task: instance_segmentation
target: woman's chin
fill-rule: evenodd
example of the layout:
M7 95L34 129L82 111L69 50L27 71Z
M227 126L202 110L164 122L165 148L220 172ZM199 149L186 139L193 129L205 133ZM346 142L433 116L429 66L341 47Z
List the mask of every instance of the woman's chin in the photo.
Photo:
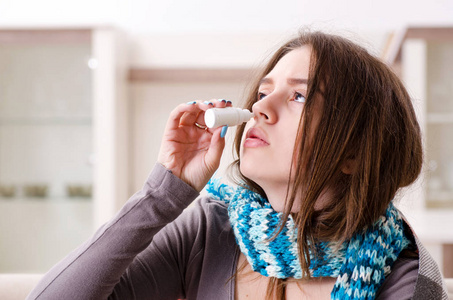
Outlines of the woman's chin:
M264 171L259 171L256 166L257 165L253 166L252 165L248 166L247 164L243 164L242 160L241 162L240 171L242 175L258 184L259 185L261 186L262 180L261 180L263 172ZM261 177L260 175L261 173Z

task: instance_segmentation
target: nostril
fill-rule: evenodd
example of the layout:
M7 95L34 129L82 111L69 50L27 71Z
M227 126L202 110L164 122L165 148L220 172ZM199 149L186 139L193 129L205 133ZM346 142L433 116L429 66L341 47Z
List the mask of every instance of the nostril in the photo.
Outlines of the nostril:
M259 120L260 119L268 121L270 120L273 113L269 104L265 99L259 101L254 103L252 107L252 111L255 115L255 120Z
M266 114L261 112L261 113L259 114L267 120L269 119L268 115Z

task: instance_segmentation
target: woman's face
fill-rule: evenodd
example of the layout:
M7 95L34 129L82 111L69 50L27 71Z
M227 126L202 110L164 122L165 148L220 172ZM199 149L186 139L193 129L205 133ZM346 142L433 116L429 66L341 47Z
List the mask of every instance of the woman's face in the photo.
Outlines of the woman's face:
M279 61L269 74L262 79L257 97L257 101L252 107L255 117L247 123L245 129L241 144L240 159L240 170L243 175L251 179L261 186L265 192L272 207L277 211L283 211L286 196L293 153L297 132L307 93L307 83L309 71L311 52L311 46L304 46L288 53ZM291 211L298 211L297 199Z

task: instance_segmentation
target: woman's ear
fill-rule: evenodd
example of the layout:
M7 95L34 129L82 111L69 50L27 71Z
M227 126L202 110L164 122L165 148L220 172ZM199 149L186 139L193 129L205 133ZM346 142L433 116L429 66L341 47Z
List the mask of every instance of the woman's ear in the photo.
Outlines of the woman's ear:
M341 169L342 173L349 175L354 174L357 170L357 161L353 159L347 159L342 165Z

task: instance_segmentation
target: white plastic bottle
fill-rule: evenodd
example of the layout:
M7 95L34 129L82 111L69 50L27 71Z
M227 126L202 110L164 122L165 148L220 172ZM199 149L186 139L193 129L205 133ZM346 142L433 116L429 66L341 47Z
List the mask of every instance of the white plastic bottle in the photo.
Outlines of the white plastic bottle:
M205 123L208 128L216 128L222 126L234 126L239 125L251 119L255 115L247 109L236 108L232 107L227 107L225 108L213 108L206 110L204 118L205 119Z

